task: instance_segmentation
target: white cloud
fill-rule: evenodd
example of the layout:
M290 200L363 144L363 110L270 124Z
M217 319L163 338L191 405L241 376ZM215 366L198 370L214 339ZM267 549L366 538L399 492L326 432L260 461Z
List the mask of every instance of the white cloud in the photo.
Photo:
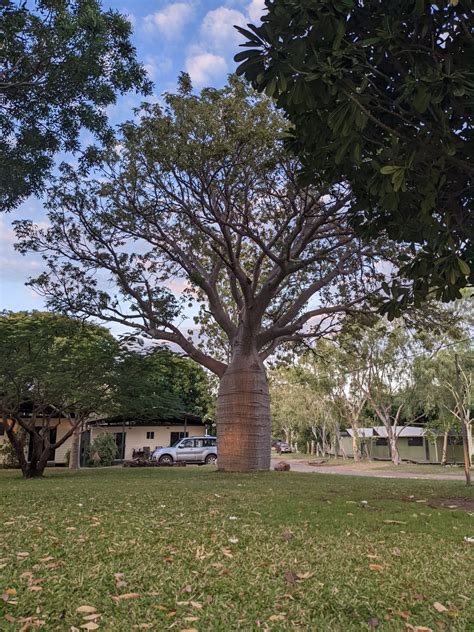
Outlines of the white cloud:
M207 13L203 20L200 30L201 38L202 43L211 49L220 52L236 48L241 41L241 37L234 25L245 26L247 21L244 15L239 11L221 6L221 7Z
M144 19L144 27L146 31L151 32L158 30L165 36L170 38L177 37L181 34L183 27L192 19L194 12L194 7L190 4L183 2L178 2L169 5L163 9L147 16Z
M266 13L265 0L252 0L249 5L247 9L250 21L253 22L258 22L265 11Z
M189 74L193 83L196 87L200 87L209 83L211 80L219 77L226 73L228 69L225 59L221 56L210 53L203 52L198 54L193 55L187 58L186 63L186 70Z
M173 62L171 58L167 57L162 58L162 57L154 55L146 55L144 61L144 66L146 71L148 75L152 80L161 75L170 72L173 66Z

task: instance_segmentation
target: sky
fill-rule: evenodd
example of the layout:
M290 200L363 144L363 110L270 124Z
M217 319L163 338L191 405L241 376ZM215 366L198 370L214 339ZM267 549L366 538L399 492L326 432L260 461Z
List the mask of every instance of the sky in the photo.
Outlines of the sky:
M178 76L183 70L189 73L195 88L199 89L205 86L220 87L225 83L228 73L233 72L236 66L233 59L243 39L235 29L234 25L245 26L248 22L257 23L264 9L264 0L231 0L227 2L207 0L168 2L161 0L145 0L108 2L103 0L103 9L112 8L127 16L133 27L132 39L137 51L137 57L144 65L155 86L152 99L156 100L162 93L175 91ZM30 219L43 225L47 221L41 200L30 198L13 213L0 215L0 309L15 310L44 309L44 300L24 284L29 278L37 276L44 268L41 258L35 255L22 256L13 249L15 239L11 224L16 219ZM144 98L133 94L128 94L118 98L117 103L109 108L109 119L113 125L133 117L132 111Z

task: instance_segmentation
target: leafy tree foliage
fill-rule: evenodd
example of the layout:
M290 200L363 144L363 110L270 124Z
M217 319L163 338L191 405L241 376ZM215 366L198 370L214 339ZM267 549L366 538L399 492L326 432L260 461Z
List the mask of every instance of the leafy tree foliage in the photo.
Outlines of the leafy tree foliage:
M3 0L0 7L0 44L2 60L0 79L0 210L10 210L31 194L40 194L53 165L54 155L59 151L77 151L79 147L79 133L82 127L88 129L104 144L112 140L112 133L107 123L105 108L115 102L117 92L122 93L134 89L145 94L151 90L143 67L136 61L135 51L130 41L131 24L122 16L112 10L102 11L99 0L37 0L31 9L30 3Z
M205 371L193 361L164 348L144 353L122 351L117 359L113 388L114 392L110 409L114 414L131 417L137 420L143 420L161 417L169 417L184 413L194 414L205 417L211 404L209 378Z
M69 467L76 470L79 459L79 437L85 421L93 414L120 414L137 418L165 417L184 412L205 415L209 399L206 374L198 365L164 348L147 354L125 350L106 329L56 314L38 312L22 313L3 313L0 317L0 412L6 433L15 451L25 477L41 476L51 454L72 436ZM50 432L60 418L68 421L68 430L51 443ZM31 457L28 461L24 454L29 442L32 446Z
M270 456L271 423L264 361L281 345L325 335L336 327L346 313L370 309L370 299L386 276L379 267L385 256L394 256L393 247L385 240L363 245L347 222L347 192L342 186L300 186L296 181L297 162L286 154L278 141L284 123L267 98L260 97L235 78L222 90L204 89L199 96L191 94L188 77L183 76L178 94L167 94L164 107L156 104L146 106L139 120L122 126L119 152L108 152L98 166L95 180L68 169L51 192L49 203L50 228L43 230L26 222L16 224L22 251L34 250L45 254L48 270L32 283L54 309L120 323L154 339L176 343L193 359L220 377L217 415L220 469L268 469ZM195 335L179 325L185 308L204 308L227 341L229 352L225 358L208 344L206 350L200 347Z
M292 125L286 136L287 147L300 156L306 181L349 182L351 189L351 222L360 235L370 239L382 233L397 241L411 243L415 258L405 263L402 278L388 288L382 311L394 317L413 300L417 305L430 294L447 301L462 297L459 290L474 281L472 178L473 111L469 104L474 94L474 76L472 71L474 14L471 0L393 0L389 2L344 0L266 0L267 11L260 26L236 27L248 40L242 45L247 49L234 57L241 63L237 71L251 81L254 87L274 98L287 115Z
M79 429L90 414L106 407L110 397L109 389L117 347L117 343L107 330L59 315L39 312L4 313L0 317L0 411L7 436L15 449L24 477L41 476L51 454ZM53 426L53 419L63 418L69 422L69 429L54 441L50 442L50 430ZM32 451L30 461L25 457L25 440L31 443ZM24 433L16 431L23 428Z

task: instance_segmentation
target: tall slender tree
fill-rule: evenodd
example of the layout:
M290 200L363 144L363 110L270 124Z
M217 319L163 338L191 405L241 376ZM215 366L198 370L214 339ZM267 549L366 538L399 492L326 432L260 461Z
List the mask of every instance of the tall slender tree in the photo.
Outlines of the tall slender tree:
M94 180L68 169L49 195L49 229L42 230L25 221L16 224L21 250L44 252L48 270L31 283L55 309L126 325L150 337L179 345L189 356L216 374L220 381L217 408L217 431L220 469L245 471L269 468L271 428L268 387L264 363L280 345L322 336L336 327L345 314L369 308L369 300L384 278L382 260L394 252L385 238L363 245L347 222L347 204L351 194L343 184L303 187L297 183L298 162L288 157L278 140L285 125L267 98L256 95L234 77L223 90L207 89L194 96L187 76L182 76L178 94L166 94L165 106L147 105L138 121L122 125L119 150L103 156ZM186 309L204 307L229 344L228 360L213 354L211 339L204 350L182 321Z

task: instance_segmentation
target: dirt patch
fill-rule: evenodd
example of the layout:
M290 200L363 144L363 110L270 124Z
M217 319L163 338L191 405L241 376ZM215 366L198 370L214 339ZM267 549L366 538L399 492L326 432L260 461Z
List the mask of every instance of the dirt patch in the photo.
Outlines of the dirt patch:
M439 498L433 499L428 503L430 507L437 508L443 508L453 510L457 510L470 512L474 512L474 499L455 497L449 498Z

